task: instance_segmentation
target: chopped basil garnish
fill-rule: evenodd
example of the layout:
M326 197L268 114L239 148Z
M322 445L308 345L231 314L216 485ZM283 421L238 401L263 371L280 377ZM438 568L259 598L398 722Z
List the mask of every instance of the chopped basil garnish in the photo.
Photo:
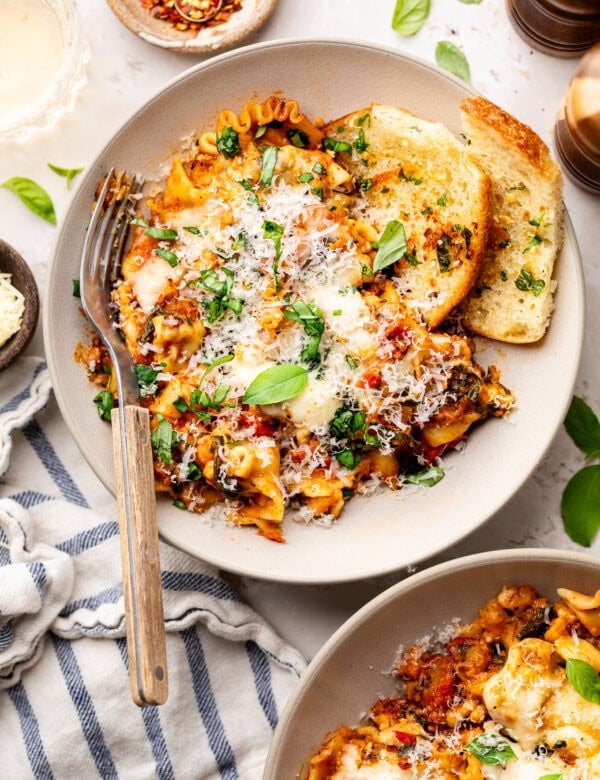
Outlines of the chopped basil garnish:
M93 400L97 407L100 418L111 422L111 412L114 406L114 400L112 394L106 390L98 393Z
M439 467L435 466L431 466L416 473L407 475L405 478L407 482L424 487L432 487L443 479L444 475L444 471Z
M352 153L352 147L350 143L344 141L340 141L329 137L325 137L322 142L325 149L333 151L335 153L339 152Z
M531 271L527 266L523 266L520 271L519 275L515 281L515 284L518 289L524 292L531 292L536 298L541 294L545 287L545 281L542 279L535 279Z
M270 220L265 220L262 225L263 231L263 237L273 240L275 251L275 261L273 264L273 272L276 288L278 288L278 266L281 255L281 242L284 232L284 227Z
M391 265L403 257L407 250L406 237L404 227L398 220L392 220L387 224L381 237L379 240L377 253L374 260L373 271L377 272Z
M500 737L492 733L487 733L479 736L474 739L466 745L466 749L475 756L478 760L487 765L497 765L504 764L508 761L517 757L514 751L508 742Z
M196 280L197 285L214 294L214 298L202 302L202 306L208 311L208 322L212 324L220 320L228 309L232 311L239 316L243 306L243 300L236 298L231 298L231 293L234 281L234 275L230 268L224 267L221 268L222 276L215 269L202 269L200 279Z
M156 381L158 376L166 365L162 362L158 368L157 368L144 364L135 364L134 369L135 374L140 390L141 397L146 397L154 394L157 389Z
M53 203L47 191L34 181L28 178L20 177L12 177L3 182L0 186L4 187L14 193L30 211L52 224L56 224L56 216Z
M247 202L259 208L260 208L260 204L257 196L251 183L245 179L241 179L238 183L242 185L244 189L251 193L247 198Z
M278 149L276 146L268 146L264 148L262 160L261 173L259 182L261 186L265 187L270 185L271 183L277 159Z
M179 435L174 430L170 422L158 414L159 424L151 433L151 443L154 454L163 462L168 465L173 462L172 453L172 449L179 439Z
M291 128L286 131L286 136L291 142L295 147L302 148L307 148L309 141L307 134L300 130L296 128Z
M179 236L176 230L168 229L163 228L150 226L146 229L145 234L150 237L162 240L177 240Z
M72 282L72 295L75 297L80 297L80 280L78 279L73 279Z
M171 267L175 267L179 263L179 259L176 254L168 250L157 247L154 251L157 255L166 261Z
M325 167L319 162L317 162L313 165L312 170L313 172L319 175L327 173Z
M298 176L298 180L302 183L308 183L314 180L314 176L312 173L308 172L304 172Z
M362 127L360 127L358 135L356 139L353 144L354 148L360 153L365 152L369 145L366 141L364 131Z
M202 229L196 226L184 226L183 229L188 232L194 235L205 235L205 231Z
M282 402L295 397L303 391L308 381L308 372L304 367L291 364L285 364L274 366L263 371L253 380L243 396L242 401L247 404L269 404Z
M283 315L288 319L296 322L302 325L306 334L309 336L309 343L301 352L302 360L311 364L320 361L319 348L321 337L324 331L325 326L322 311L313 304L308 304L302 300L298 300L282 310Z
M225 157L230 159L238 154L241 150L238 134L232 127L227 127L219 134L217 134L216 145L217 151Z

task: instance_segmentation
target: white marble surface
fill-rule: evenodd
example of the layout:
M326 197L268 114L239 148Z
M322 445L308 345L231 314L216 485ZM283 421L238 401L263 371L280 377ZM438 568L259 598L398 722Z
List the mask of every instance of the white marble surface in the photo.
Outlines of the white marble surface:
M103 0L79 0L78 9L92 55L87 68L88 81L71 112L51 131L41 133L22 144L0 141L0 182L13 175L32 177L48 189L57 208L58 228L50 226L26 210L9 191L0 188L0 235L27 258L43 291L57 231L77 185L68 192L63 181L47 168L47 161L63 167L87 166L126 119L165 83L203 58L169 52L141 41L121 25ZM403 38L391 29L392 0L280 0L268 23L248 43L290 37L305 36L362 39L391 46L433 62L435 45L440 39L453 40L469 58L473 86L535 129L551 145L555 113L579 60L550 57L531 49L509 25L503 0L482 0L480 4L468 4L453 0L433 0L429 19L423 29L412 38ZM521 546L540 546L578 549L564 533L559 512L560 496L569 476L583 465L583 457L561 429L538 469L509 503L469 538L419 567L460 555L498 548ZM243 594L278 628L282 635L310 657L354 610L407 572L377 580L332 586L288 586L235 578ZM565 199L580 246L587 287L587 323L583 355L575 391L600 412L600 314L597 307L600 284L600 200L565 181ZM104 506L112 500L98 482L97 506ZM39 331L29 351L38 354L44 349ZM600 553L600 537L591 548L594 555Z

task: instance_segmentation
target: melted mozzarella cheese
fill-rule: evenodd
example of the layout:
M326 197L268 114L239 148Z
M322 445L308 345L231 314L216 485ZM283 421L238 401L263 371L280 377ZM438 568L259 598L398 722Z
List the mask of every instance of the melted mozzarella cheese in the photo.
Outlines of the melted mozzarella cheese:
M170 266L168 262L153 253L137 270L131 272L128 276L134 294L144 313L150 313L165 290L168 283L180 275L180 271Z
M313 430L326 426L333 417L336 411L343 403L331 394L331 388L327 381L316 379L310 376L307 386L300 394L283 405L289 416L296 426L309 428Z
M375 324L368 308L359 291L341 290L328 286L311 291L313 300L322 312L328 329L334 338L346 343L348 351L356 355L363 355L376 350L377 344L377 336Z

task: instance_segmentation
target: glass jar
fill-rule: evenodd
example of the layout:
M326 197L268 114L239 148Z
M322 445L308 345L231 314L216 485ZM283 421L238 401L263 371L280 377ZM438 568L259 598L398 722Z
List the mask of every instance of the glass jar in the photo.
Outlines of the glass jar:
M560 106L554 131L556 151L567 175L579 186L591 192L600 193L600 44L596 44L583 58L570 83Z
M72 108L79 90L86 81L85 68L89 53L83 38L74 0L0 0L0 138L24 140L34 131L52 126L61 115Z
M576 57L600 40L600 0L506 0L506 5L510 20L517 31L531 46L547 54L562 57Z

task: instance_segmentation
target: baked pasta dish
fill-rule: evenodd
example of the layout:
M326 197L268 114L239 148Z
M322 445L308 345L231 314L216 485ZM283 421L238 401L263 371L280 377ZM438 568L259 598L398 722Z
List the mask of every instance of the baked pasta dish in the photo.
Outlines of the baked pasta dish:
M430 639L403 651L393 670L399 686L399 696L377 700L359 728L338 727L311 758L305 780L363 780L379 778L411 778L477 780L502 778L533 780L591 780L600 778L600 590L593 596L562 588L555 604L534 591L530 585L508 586L483 606L473 623L453 629L451 638L433 645Z
M174 160L166 181L139 201L133 221L133 237L112 295L119 326L134 363L143 403L151 412L157 490L169 494L178 506L200 513L218 504L234 524L255 526L268 539L283 541L282 522L288 508L298 519L332 522L354 494L372 491L381 485L396 489L408 482L431 486L443 476L440 456L463 443L470 428L488 417L505 416L515 401L494 366L480 367L474 356L474 344L452 313L474 288L492 230L492 182L470 151L441 124L427 123L403 111L377 105L327 124L307 119L294 101L271 97L263 103L248 103L239 114L222 110L215 131L202 133L190 151ZM106 386L95 396L100 414L108 419L116 395L109 360L98 341L78 352L92 380Z

